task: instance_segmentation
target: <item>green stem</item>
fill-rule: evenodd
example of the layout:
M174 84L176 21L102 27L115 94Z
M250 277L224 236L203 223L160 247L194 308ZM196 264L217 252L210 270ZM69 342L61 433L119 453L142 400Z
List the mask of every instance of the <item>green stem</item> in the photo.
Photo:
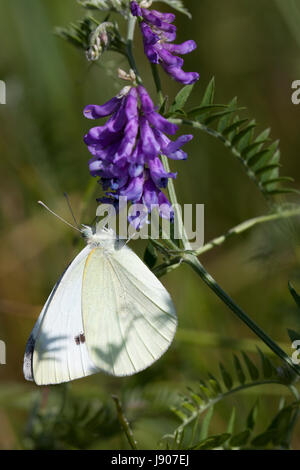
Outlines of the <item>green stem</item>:
M136 21L137 19L131 15L128 22L127 43L126 48L127 52L127 56L129 64L133 71L135 72L137 83L141 84L142 80L139 74L137 66L135 60L133 52L133 42L135 29Z
M214 293L228 306L230 310L254 332L264 343L298 375L300 375L300 368L295 365L287 354L243 311L215 281L202 265L195 254L191 254L185 253L182 258L183 261L190 265ZM168 189L170 200L174 208L182 239L184 249L188 251L191 247L185 231L180 211L178 209L177 198L174 184L172 179L169 178ZM180 125L185 124L195 127L210 133L219 138L227 145L232 144L224 139L222 135L213 130L208 128L197 122L179 119L172 119L170 121ZM157 69L154 65L152 71L153 76L157 91L160 101L163 100L163 96L160 79ZM167 172L171 171L167 157L163 155L162 158L164 166ZM174 262L174 266L178 267L178 262ZM251 221L249 226L253 226L253 221ZM245 230L248 228L245 222ZM238 157L240 157L239 153L236 151ZM254 179L257 184L256 178Z
M206 244L202 247L195 251L195 255L199 256L214 248L214 247L222 245L227 239L235 235L238 235L252 228L257 225L264 223L271 222L277 220L288 218L300 215L300 209L289 209L291 210L286 210L276 213L262 216L250 219L232 228L226 233L221 236L215 238Z
M122 405L118 397L114 395L112 397L113 401L114 400L116 407L118 418L123 430L124 431L130 446L133 450L137 450L137 444L134 438L134 436L131 428L127 418L126 417L123 411Z
M191 247L187 236L184 227L181 212L179 209L174 183L172 178L169 178L168 183L168 191L170 200L172 205L174 209L174 214L178 225L178 229L182 239L183 246L185 250L189 250ZM151 64L151 69L157 92L160 106L162 105L164 100L164 96L162 91L161 82L158 70L156 64ZM169 174L170 170L169 162L167 156L162 155L162 161L165 169Z
M292 217L299 216L300 214L300 209L289 209L273 214L266 215L250 219L232 228L222 235L213 239L206 244L195 251L190 251L190 253L199 256L209 251L218 246L220 246L231 237L245 232L256 226L261 224ZM170 261L158 266L154 269L154 273L159 277L179 267L180 265L180 255L185 253L184 251L180 251L176 246L174 250L168 252L177 258L171 258Z
M278 357L298 375L300 375L300 368L292 362L291 358L279 347L277 343L272 340L250 317L246 314L216 282L212 277L205 269L195 255L186 254L184 257L184 261L191 266L194 270L208 286L229 308L232 312L256 334Z
M152 73L156 88L158 96L159 102L159 106L163 106L162 105L164 101L164 96L162 91L161 82L158 70L156 64L151 63L151 67Z

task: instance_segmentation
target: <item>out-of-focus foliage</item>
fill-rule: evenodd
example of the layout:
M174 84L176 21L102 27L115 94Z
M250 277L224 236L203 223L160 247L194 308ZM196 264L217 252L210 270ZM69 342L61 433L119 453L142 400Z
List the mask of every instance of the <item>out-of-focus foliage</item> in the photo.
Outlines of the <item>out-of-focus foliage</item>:
M84 56L52 33L56 26L77 25L66 33L76 42L79 36L88 49L92 30L82 28L83 8L74 0L44 2L33 0L0 0L0 20L2 43L0 78L7 84L7 105L0 105L1 193L0 206L1 236L0 337L7 345L7 365L0 365L0 448L52 449L63 448L124 449L129 445L121 429L111 395L119 395L140 448L174 447L217 448L241 448L249 445L261 448L300 448L298 414L297 388L291 377L281 377L268 385L244 387L249 382L265 378L267 362L258 367L256 347L261 346L185 265L163 279L174 299L179 317L179 328L174 343L166 355L154 366L136 376L120 379L99 374L68 385L38 389L34 384L25 383L22 374L22 360L26 341L43 303L55 281L82 244L69 229L43 212L35 201L42 199L62 216L69 217L62 194L67 190L80 223L93 223L99 189L88 173L88 155L81 138L88 127L81 111L86 104L103 102L117 93L122 85L115 72L119 68L128 68L126 58L109 50L92 66ZM292 187L299 188L299 108L291 103L291 82L299 77L299 33L295 23L300 6L296 0L272 3L268 0L212 2L208 0L187 0L185 4L195 20L178 13L179 41L187 39L186 32L198 42L198 50L185 60L188 68L201 72L201 80L194 88L188 104L191 109L201 103L207 84L214 75L218 85L218 102L227 103L234 95L258 122L259 128L272 127L272 141L248 150L257 152L251 166L265 189L276 190L278 182L266 183L261 177L277 178L278 165L277 138L281 141L281 163L284 173L296 179ZM287 292L287 279L291 280L299 292L299 221L294 218L267 224L226 243L203 256L202 261L226 289L269 334L277 339L290 355L293 351L285 329L299 331L299 310ZM267 203L236 159L229 159L224 140L195 130L195 138L188 148L189 157L176 183L181 203L205 203L205 224L206 240L213 238L245 220L267 212ZM220 370L222 393L229 388L228 395L196 419L197 426L175 436L175 442L161 437L173 434L182 421L170 409L197 407L206 394L216 393L219 381L215 372L218 362L225 364ZM240 351L245 351L252 364L234 360L239 383L249 370L241 393L231 393L235 385L227 366L233 351L238 358ZM206 122L213 116L205 113L183 116L172 109L177 118L195 119L199 124L224 134L224 116L216 116L216 121ZM155 92L138 34L134 46L141 74L154 99ZM163 86L169 103L173 103L180 87L162 74ZM98 11L98 6L109 2L93 2L96 6L97 21L116 22L118 14ZM277 166L260 173L258 157L264 161L271 147L269 164ZM230 123L235 136L241 134L249 122ZM132 247L140 254L144 253L144 243L137 242ZM300 204L298 195L290 194L288 201L294 205ZM171 2L156 3L154 7L169 10ZM227 106L208 110L217 114L228 110ZM126 35L125 21L120 26L120 38ZM229 137L226 133L229 150L236 149ZM199 384L199 378L206 376L209 371L209 378ZM250 127L243 137L251 137ZM264 132L262 139L267 141L270 137ZM281 203L281 196L275 195L277 202ZM269 352L262 348L265 359Z

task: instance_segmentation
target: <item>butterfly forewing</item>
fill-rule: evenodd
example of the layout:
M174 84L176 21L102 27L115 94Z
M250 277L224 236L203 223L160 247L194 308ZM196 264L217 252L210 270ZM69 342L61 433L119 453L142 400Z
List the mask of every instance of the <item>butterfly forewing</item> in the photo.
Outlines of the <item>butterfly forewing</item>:
M148 367L160 357L168 348L172 341L176 330L177 322L175 310L169 294L160 282L137 256L128 247L106 253L100 248L95 248L90 254L87 260L84 272L82 294L82 306L83 320L86 342L91 359L100 369L117 376L131 375Z

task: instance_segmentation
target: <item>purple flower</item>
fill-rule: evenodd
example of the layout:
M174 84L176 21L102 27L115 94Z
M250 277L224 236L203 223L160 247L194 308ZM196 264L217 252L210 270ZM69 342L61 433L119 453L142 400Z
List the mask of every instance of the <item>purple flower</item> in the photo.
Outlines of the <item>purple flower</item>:
M173 219L173 212L170 203L160 188L166 188L169 178L176 178L177 173L167 173L161 161L160 156L165 155L172 159L183 160L187 158L186 153L182 151L181 147L192 139L193 135L183 135L173 142L166 134L173 135L178 131L178 127L171 123L157 112L151 99L145 88L141 85L124 88L119 95L101 106L89 105L84 109L84 114L89 120L109 116L108 120L104 125L91 128L85 136L84 140L92 157L89 162L89 169L92 176L98 177L106 196L103 200L115 203L121 195L133 203L144 204L147 216L154 206L159 206L160 215L164 218ZM145 210L138 216L130 216L129 220L135 227L139 226L146 221Z
M131 11L132 15L138 17L140 21L140 26L143 37L144 47L145 53L150 62L156 64L161 64L163 68L173 79L186 85L195 83L199 78L198 72L191 72L187 73L182 70L184 60L175 54L185 55L193 51L197 46L194 40L189 40L181 44L173 44L176 38L176 27L172 24L175 19L175 15L170 13L162 13L156 10L149 10L145 8L141 8L136 1L131 1Z

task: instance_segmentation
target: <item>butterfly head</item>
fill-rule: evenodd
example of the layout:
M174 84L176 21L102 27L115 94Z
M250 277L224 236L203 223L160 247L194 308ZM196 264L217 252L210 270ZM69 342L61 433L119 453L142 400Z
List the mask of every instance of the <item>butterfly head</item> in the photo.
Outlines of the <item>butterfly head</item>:
M95 248L100 247L104 249L114 249L112 250L118 249L121 242L119 241L117 236L115 232L111 229L101 227L101 228L96 227L96 229L86 225L82 225L83 228L81 230L82 236L86 239L87 244Z

